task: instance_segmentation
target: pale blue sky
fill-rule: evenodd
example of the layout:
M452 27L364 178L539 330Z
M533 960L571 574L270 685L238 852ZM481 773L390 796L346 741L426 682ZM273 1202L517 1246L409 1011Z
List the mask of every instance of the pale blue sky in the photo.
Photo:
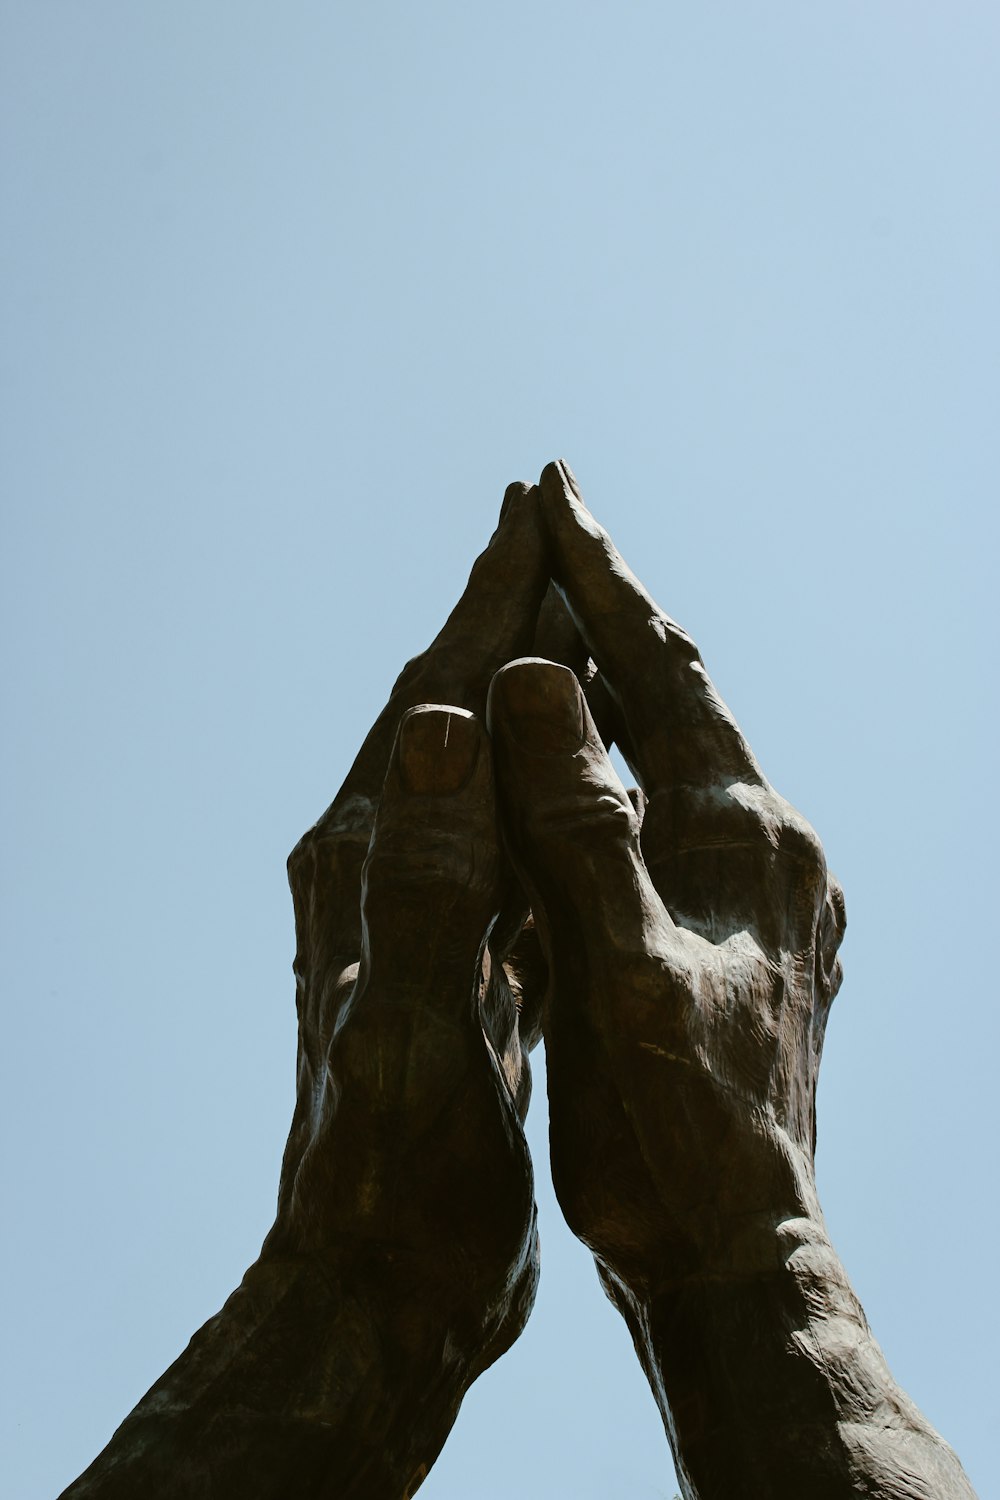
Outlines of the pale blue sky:
M996 1438L996 846L995 766L1000 9L983 3L552 3L66 3L1 0L2 240L4 787L4 1448L13 1500L50 1500L96 1453L124 1414L240 1279L270 1222L293 1085L292 925L283 858L335 791L400 666L435 633L493 525L504 485L564 453L598 514L659 601L692 632L773 782L816 824L847 893L846 983L832 1015L820 1095L818 1176L831 1230L896 1375L958 1450L983 1496L1000 1491ZM625 1332L555 1210L546 1176L543 1088L530 1118L543 1214L543 1284L521 1344L475 1387L423 1495L429 1500L669 1499L675 1488L666 1441Z

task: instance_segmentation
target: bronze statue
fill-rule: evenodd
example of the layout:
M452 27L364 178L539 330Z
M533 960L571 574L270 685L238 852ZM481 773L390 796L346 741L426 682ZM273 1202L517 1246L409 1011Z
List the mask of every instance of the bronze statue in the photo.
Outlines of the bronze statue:
M496 531L439 637L405 668L333 804L289 857L297 929L298 1089L273 1228L239 1288L148 1393L67 1496L77 1500L198 1500L232 1495L244 1500L398 1500L413 1495L442 1447L468 1385L516 1340L530 1314L539 1272L532 1171L522 1127L530 1091L528 1051L545 1033L553 1179L569 1226L592 1250L604 1288L625 1319L662 1414L687 1500L929 1500L973 1496L958 1459L894 1382L826 1233L814 1183L815 1089L828 1010L839 985L844 902L813 829L770 787L687 635L654 604L585 507L566 465L549 464L536 487L510 486ZM616 741L640 786L628 795L606 755Z

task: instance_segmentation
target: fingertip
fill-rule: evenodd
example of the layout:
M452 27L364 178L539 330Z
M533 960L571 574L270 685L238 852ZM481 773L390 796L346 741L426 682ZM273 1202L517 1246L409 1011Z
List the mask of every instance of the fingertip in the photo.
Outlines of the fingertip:
M362 984L374 983L401 999L439 994L441 1004L466 1011L473 1001L479 951L502 896L502 875L492 763L482 721L467 710L448 704L423 703L411 707L400 720L362 873Z
M564 493L568 491L573 497L580 498L580 491L575 476L568 463L563 458L549 462L544 468L540 478L540 486L544 492Z
M523 658L507 665L493 677L487 707L487 726L492 738L505 845L536 916L544 912L550 941L579 949L593 939L601 946L610 935L609 924L622 936L639 931L648 902L648 879L641 864L636 813L602 745L577 678L568 668L539 658Z
M366 910L370 912L373 892L378 900L420 904L422 899L434 904L434 892L457 887L466 888L473 905L486 893L492 901L496 876L497 832L493 763L483 722L474 714L448 703L415 705L402 715L388 767L366 859Z
M534 487L529 485L523 481L514 481L507 486L501 507L498 524L502 524L513 506L526 498Z
M446 795L460 791L467 783L475 770L480 751L481 727L473 714L460 708L423 704L410 709L403 715L397 738L396 757L403 788L415 795Z
M587 724L583 695L575 674L568 668L543 658L521 658L503 667L492 679L487 704L487 726L491 734L497 733L512 740L521 748L540 755L573 754L585 743Z
M552 559L554 575L561 584L564 574L576 571L579 564L572 559L579 548L583 548L582 557L588 561L595 550L601 558L616 554L610 537L594 517L583 498L574 474L565 460L556 460L546 466L542 473L539 484L539 494L546 532L554 554Z

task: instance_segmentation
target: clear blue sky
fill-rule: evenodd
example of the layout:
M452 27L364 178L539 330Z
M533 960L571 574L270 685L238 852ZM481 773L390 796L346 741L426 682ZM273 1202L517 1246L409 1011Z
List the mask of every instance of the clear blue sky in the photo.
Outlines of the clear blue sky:
M4 1446L11 1500L48 1500L92 1458L130 1407L236 1284L270 1223L293 1086L292 924L283 859L335 791L400 666L435 633L493 525L504 485L564 453L598 514L659 601L692 632L774 784L816 824L847 893L846 983L832 1015L820 1094L819 1179L830 1228L896 1375L958 1450L983 1497L999 1492L996 1294L996 649L1000 12L992 0L741 3L234 3L2 2L1 9L4 760ZM543 1215L543 1289L524 1339L474 1390L423 1493L430 1500L670 1499L675 1480L655 1407L587 1256L561 1226L546 1177L544 1089L530 1119Z

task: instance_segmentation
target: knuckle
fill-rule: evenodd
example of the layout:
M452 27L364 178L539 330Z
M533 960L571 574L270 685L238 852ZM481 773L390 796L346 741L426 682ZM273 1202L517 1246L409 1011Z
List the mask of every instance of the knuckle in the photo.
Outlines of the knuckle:
M714 784L674 789L651 797L643 823L642 849L660 896L677 920L717 937L750 923L771 950L811 943L827 883L826 863L822 843L808 821L767 785L746 783Z
M314 857L316 837L314 827L308 830L297 842L287 857L286 865L289 881L293 888L301 881L305 872L311 867Z
M530 821L533 834L547 843L589 847L599 851L610 846L633 845L638 842L639 820L631 802L608 790L593 798L585 801L575 794L548 800L534 809Z
M414 830L383 828L372 842L364 861L362 878L364 895L368 898L386 893L426 892L453 887L479 893L493 890L499 873L499 857L496 847L470 835L468 830L461 826L449 828L423 827L414 837Z
M781 851L800 863L814 878L826 882L826 861L824 848L818 835L808 820L783 800L778 798L781 807L778 811L778 827L779 847Z
M825 878L826 868L823 845L809 822L769 786L742 782L681 788L664 799L653 797L643 825L669 838L679 850L715 847L721 849L743 845L788 856Z
M391 694L391 698L405 694L416 682L420 678L429 655L429 651L425 650L406 662L395 682Z
M705 669L699 649L690 635L678 624L657 609L650 617L649 628L662 645L669 648L670 658L679 666L686 666L704 675Z

